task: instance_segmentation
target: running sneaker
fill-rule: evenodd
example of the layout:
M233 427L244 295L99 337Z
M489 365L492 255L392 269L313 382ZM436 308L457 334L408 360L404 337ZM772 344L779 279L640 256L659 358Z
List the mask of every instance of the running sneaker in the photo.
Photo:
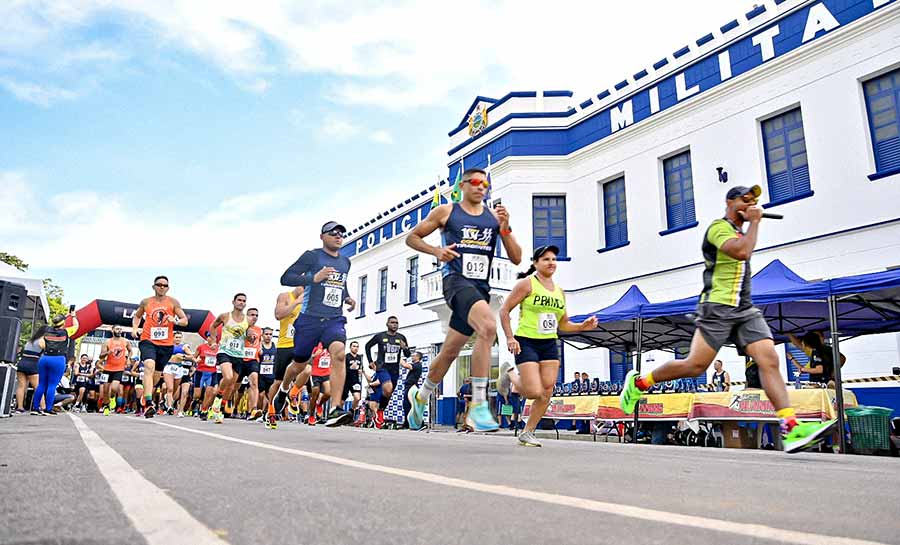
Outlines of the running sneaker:
M223 412L220 407L219 409L210 409L213 413L210 419L216 424L222 424L224 421L224 410Z
M373 421L374 427L378 429L382 429L384 425L384 420L383 411L378 410L374 416Z
M836 424L837 419L821 422L809 422L799 423L788 433L782 436L784 452L789 453L796 453L816 445L828 435L833 429Z
M208 412L201 411L199 412L198 413L198 418L202 421L207 421L208 419Z
M512 362L506 361L501 363L499 373L497 384L497 392L504 398L508 396L510 389L510 384L511 382L508 373L515 368Z
M157 411L154 405L150 404L150 405L146 407L145 411L143 412L143 416L146 418L153 418Z
M263 412L259 409L254 409L250 414L248 418L250 420L255 421L259 420L262 416Z
M177 418L184 418L185 416L186 415L182 412L180 410L177 414Z
M314 414L310 414L308 418L308 425L313 426L315 426L317 422L316 416Z
M542 445L540 441L536 438L533 432L529 431L523 431L517 436L519 446L534 447L541 447Z
M34 410L31 410L30 414L36 416L42 416L44 415L43 412L37 409L32 409Z
M411 430L418 430L424 427L424 414L426 407L426 403L419 400L418 394L419 388L416 386L412 386L408 393L408 399L411 405L411 408L407 415L407 422Z
M143 410L137 410L135 413L135 417L143 417L144 415L144 414Z
M109 406L105 407L103 412L104 416L110 416L111 413L109 407L107 407Z
M273 429L271 430L277 429L278 423L277 416L273 413L268 413L266 421L264 426L268 429Z
M298 396L289 396L288 401L288 410L289 414L296 416L300 411L300 401Z
M351 414L336 407L329 412L325 425L328 427L334 427L342 425L349 422L352 418Z
M490 410L488 403L483 401L472 405L466 417L466 422L475 432L493 432L498 430L499 426Z
M167 415L174 415L176 411L174 407L168 407L165 412L166 412Z
M626 375L623 389L620 395L620 406L625 414L633 414L636 406L641 397L642 393L635 384L635 381L638 375L637 371L631 369Z
M16 409L16 414L25 414L27 411L23 408L21 409Z

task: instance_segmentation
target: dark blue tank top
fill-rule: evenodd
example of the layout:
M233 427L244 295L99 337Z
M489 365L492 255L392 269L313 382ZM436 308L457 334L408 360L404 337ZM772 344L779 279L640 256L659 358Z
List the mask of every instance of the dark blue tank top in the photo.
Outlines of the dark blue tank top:
M442 266L442 276L459 275L468 279L485 290L489 289L491 265L499 233L499 223L489 208L484 206L481 215L473 216L464 211L459 203L453 203L450 215L442 232L443 246L457 245L455 251L461 255Z
M173 355L182 354L183 356L184 352L184 347L183 343L178 345L174 345L173 350Z

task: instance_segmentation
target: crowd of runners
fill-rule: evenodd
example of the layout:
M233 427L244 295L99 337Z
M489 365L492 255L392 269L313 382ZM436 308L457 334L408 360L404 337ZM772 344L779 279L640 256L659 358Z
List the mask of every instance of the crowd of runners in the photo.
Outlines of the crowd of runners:
M490 185L483 169L468 169L462 175L461 202L437 206L406 238L407 245L442 262L444 299L450 310L448 334L423 379L420 353L413 354L395 316L388 319L386 331L374 335L361 352L356 342L347 347L344 310L352 312L357 305L346 287L351 261L339 253L347 229L333 220L321 226L321 247L305 252L283 273L280 284L291 289L278 296L275 311L280 333L273 343L273 329L258 327L259 311L248 307L245 293L235 293L228 311L216 316L204 343L194 349L184 344L175 327L189 323L179 302L168 294L171 285L166 275L154 278L154 294L141 302L133 316L132 333L139 341L135 351L117 326L95 365L84 357L72 371L76 411L93 398L105 414L132 410L148 419L162 413L183 417L190 415L221 425L228 416L261 422L273 430L285 419L329 426L372 423L384 426L384 411L400 381L400 367L408 369L404 386L406 426L417 431L425 425L425 409L461 349L476 333L471 362L471 400L464 424L475 432L494 432L500 427L487 399L492 346L496 340L498 316L490 306L490 270L499 243L512 263L521 264L523 252L511 229L509 212L497 201L492 209L483 202ZM696 376L706 370L723 344L732 343L758 363L762 384L780 419L785 450L791 452L811 447L828 435L835 422L798 423L780 375L772 335L765 320L750 300L750 262L763 212L757 203L761 188L737 186L726 193L726 216L713 222L703 238L704 286L690 353L686 359L670 362L643 376L629 372L620 400L624 413L632 413L642 393L658 382ZM577 324L568 319L564 290L554 281L559 249L551 244L534 249L529 267L504 301L498 317L516 364L502 364L497 389L505 398L512 384L521 396L532 401L530 416L517 440L522 446L542 446L533 433L550 403L560 364L558 333L596 329L596 317ZM55 317L53 326L36 332L29 345L41 368L58 355L73 330L64 328L64 317ZM36 394L32 412L42 414L56 391L52 373L44 390L45 403ZM439 229L443 245L435 247L424 240ZM359 407L364 380L369 392L366 405ZM518 327L513 331L511 315L518 310Z

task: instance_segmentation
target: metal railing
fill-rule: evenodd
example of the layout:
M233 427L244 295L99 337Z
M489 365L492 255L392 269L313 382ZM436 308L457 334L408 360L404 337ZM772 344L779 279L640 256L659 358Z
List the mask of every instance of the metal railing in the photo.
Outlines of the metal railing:
M517 279L518 270L509 260L501 258L493 258L489 280L492 288L497 288L507 290L511 290ZM442 288L442 273L440 269L437 269L428 273L422 275L419 279L419 288L420 300L424 302L432 301L443 297Z

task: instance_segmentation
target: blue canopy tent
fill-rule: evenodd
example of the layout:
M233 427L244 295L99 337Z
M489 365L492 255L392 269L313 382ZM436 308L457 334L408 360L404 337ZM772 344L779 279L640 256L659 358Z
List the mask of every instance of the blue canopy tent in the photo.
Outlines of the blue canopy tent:
M900 330L900 269L821 281L807 281L776 259L753 276L752 297L755 305L763 312L777 341L785 341L789 333L799 334L807 331L826 330L831 334L834 359L839 362L839 338ZM636 368L640 372L641 352L647 350L676 348L689 345L695 329L693 319L699 296L654 304L640 302L637 295L646 300L635 285L614 305L587 315L572 317L573 321L580 321L594 314L601 321L598 330L563 336L564 339L617 350L636 351ZM835 366L836 399L841 405L844 400L839 366ZM843 414L839 411L839 426L843 427Z

